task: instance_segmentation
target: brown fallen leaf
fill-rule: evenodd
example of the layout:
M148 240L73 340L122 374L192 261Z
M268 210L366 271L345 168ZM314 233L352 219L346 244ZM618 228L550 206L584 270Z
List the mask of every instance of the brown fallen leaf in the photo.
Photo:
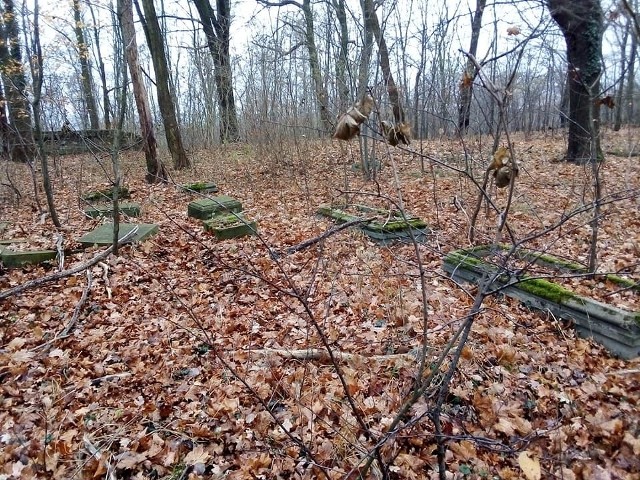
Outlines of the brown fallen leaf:
M528 451L524 451L519 454L518 461L524 475L527 480L541 480L541 470L540 466L539 459L530 457L530 453Z

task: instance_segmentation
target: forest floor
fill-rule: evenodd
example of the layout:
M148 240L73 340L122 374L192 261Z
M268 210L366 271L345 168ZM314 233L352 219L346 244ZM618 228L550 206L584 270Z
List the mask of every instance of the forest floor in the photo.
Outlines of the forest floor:
M7 297L0 305L0 478L157 478L356 478L375 442L385 439L379 451L391 479L438 478L436 439L430 416L439 380L402 416L399 429L387 431L414 386L418 366L415 356L427 344L430 366L470 313L476 287L454 283L441 268L445 253L470 246L467 233L479 190L463 171L471 169L480 180L490 158L491 138L470 138L465 145L446 139L411 145L413 153L379 145L376 152L384 167L375 181L366 182L353 166L360 159L356 143L282 141L274 137L269 144L228 146L189 153L194 167L172 174L171 183L151 186L144 183L144 155L138 151L122 154L125 182L142 208L141 222L159 224L159 233L142 243L127 246L88 270ZM446 437L448 478L621 478L640 479L640 359L618 360L593 341L577 338L570 325L504 296L487 297L474 323L442 412L442 432ZM561 163L565 139L551 132L530 137L514 136L515 155L521 166L507 222L516 240L533 237L523 245L586 265L591 237L591 210L572 215L593 199L592 167ZM600 165L604 196L598 242L599 272L619 272L638 282L640 275L640 130L603 133L606 161ZM363 203L393 209L401 202L409 213L423 218L432 229L424 244L377 245L353 227L290 255L285 250L326 231L333 223L315 214L321 204ZM82 193L109 186L110 158L85 155L50 159L51 173L66 248L76 249L78 238L102 223L85 217ZM7 222L0 238L26 237L24 246L55 249L56 231L35 201L29 168L3 162L0 177L0 222ZM259 236L217 241L187 214L187 204L195 198L176 187L186 181L214 181L221 193L241 200L247 217L257 220ZM640 293L577 275L557 280L577 292L625 309L640 311ZM58 271L56 263L0 271L0 293ZM476 243L496 242L497 215L483 207L478 218ZM106 246L65 255L65 269L84 263ZM488 189L499 208L507 203L507 190ZM323 341L339 356L340 376L328 357ZM369 478L383 478L375 460ZM39 205L46 206L44 193L38 190Z

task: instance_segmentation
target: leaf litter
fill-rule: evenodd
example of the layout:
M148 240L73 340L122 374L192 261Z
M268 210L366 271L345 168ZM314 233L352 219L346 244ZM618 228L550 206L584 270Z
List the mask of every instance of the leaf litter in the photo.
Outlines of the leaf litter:
M172 174L176 184L192 181L215 181L220 192L241 200L247 216L257 220L260 236L217 242L185 213L191 197L172 185L145 185L142 154L126 153L122 159L133 201L141 203L144 222L158 223L161 232L144 243L122 247L121 254L91 268L93 283L76 325L67 337L58 339L88 284L82 273L2 300L0 326L0 478L319 478L354 478L373 445L359 426L328 356L310 353L324 351L326 341L337 352L353 355L340 360L347 389L374 435L383 434L411 390L425 333L434 353L441 350L470 310L475 287L452 283L441 269L443 254L467 246L468 217L478 194L469 179L428 160L423 173L418 156L393 149L385 153L384 167L374 182L365 182L351 164L357 161L357 147L319 141L291 144L289 150L239 146L193 152L194 168ZM617 360L593 342L576 337L570 326L505 297L487 298L466 346L443 413L443 433L448 436L447 466L456 478L607 478L636 478L640 475L639 362ZM590 169L551 161L562 154L562 139L543 135L527 138L516 136L516 151L522 166L509 223L519 239L562 221L561 227L531 240L525 246L585 264L588 255L589 214L565 215L589 201ZM427 304L423 305L419 266L413 245L378 246L356 229L345 230L311 247L286 256L286 249L327 230L332 223L315 215L318 205L334 202L368 203L390 209L398 202L391 159L398 171L405 208L434 228L427 241L417 247L424 270ZM620 200L604 206L599 242L600 271L621 272L638 281L640 167L633 158L608 157L602 168L606 194L619 194ZM412 407L402 429L381 447L381 456L389 462L391 478L437 478L436 438L429 418L429 392ZM95 160L86 156L63 157L54 180L56 200L64 226L65 247L76 248L75 240L101 222L85 218L79 195L108 184ZM24 193L19 203L4 192L1 220L11 220L1 237L28 237L40 249L55 233L33 202L28 169L12 164L6 169ZM443 163L460 167L464 154L458 144L442 140L414 147ZM1 271L0 291L53 272L55 264ZM472 164L479 176L489 155L487 138L470 142ZM493 242L497 215L483 211L478 222L479 242ZM625 148L629 133L606 132L607 146ZM605 291L607 297L622 296L626 306L637 307L637 293ZM588 295L594 288L582 278L568 278L570 287ZM69 254L67 265L83 262L96 251ZM497 204L504 205L505 193L493 191Z

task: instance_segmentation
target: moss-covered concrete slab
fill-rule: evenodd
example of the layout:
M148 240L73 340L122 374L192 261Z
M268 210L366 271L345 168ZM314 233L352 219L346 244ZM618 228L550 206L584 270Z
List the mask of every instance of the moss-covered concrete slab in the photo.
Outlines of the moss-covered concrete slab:
M555 317L571 320L578 334L583 337L591 337L612 353L622 358L629 359L640 356L640 313L611 306L590 298L580 296L562 286L548 280L526 277L511 278L506 275L499 275L489 289L501 289L501 293L521 301L528 306L544 311L550 311ZM483 260L489 253L489 247L477 247L473 249L455 251L445 256L444 269L454 280L477 283L488 275L495 275L498 271L496 267Z
M242 204L237 200L229 196L223 195L210 198L204 198L193 201L188 204L188 216L194 218L205 220L209 219L223 212L242 212Z
M104 217L113 217L113 204L106 204L104 205L96 205L85 207L85 214L89 217L93 218ZM124 202L119 204L119 209L120 213L130 217L139 217L141 212L140 204L133 202Z
M22 237L20 238L16 238L0 239L0 245L8 245L12 244L25 243L29 241L29 239L27 238Z
M82 195L82 199L88 202L95 203L104 202L108 202L112 200L114 192L116 189L116 187L112 187L110 188L88 192L86 194ZM118 189L118 198L123 199L127 199L132 198L129 189L125 186L123 186Z
M403 216L401 212L391 211L363 205L352 206L356 213L350 213L344 209L324 205L318 208L317 213L341 223L359 220L364 220L372 216L376 216L375 220L370 220L359 225L360 230L375 241L382 244L391 243L395 241L411 241L412 237L419 241L424 241L429 231L427 224L419 218L408 214Z
M30 264L38 264L55 259L58 251L52 250L38 250L16 251L11 251L6 249L2 249L0 255L0 259L5 267L6 268L18 268Z
M95 245L102 246L111 245L113 242L113 223L104 224L80 238L79 241L83 246L87 247ZM158 226L154 224L135 224L121 223L119 226L118 238L121 239L135 228L138 229L135 235L124 243L141 242L158 232Z
M181 190L190 193L199 193L201 194L214 193L218 191L218 188L215 183L211 182L196 182L194 183L184 184L180 186Z
M255 221L248 220L241 214L224 214L222 215L218 215L208 220L204 220L203 223L206 231L213 233L216 238L220 240L228 239L257 234L257 225Z

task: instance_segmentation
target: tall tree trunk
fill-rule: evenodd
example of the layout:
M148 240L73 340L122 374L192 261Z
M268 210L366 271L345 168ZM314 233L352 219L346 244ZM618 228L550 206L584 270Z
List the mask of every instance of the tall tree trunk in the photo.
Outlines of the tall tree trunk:
M62 226L59 220L55 207L53 194L53 190L49 174L47 156L45 152L41 123L41 94L43 79L43 60L39 29L39 1L35 0L34 4L33 25L33 55L31 61L31 71L33 79L33 103L34 123L41 163L41 171L43 179L43 185L52 222L58 230Z
M347 110L350 103L349 94L349 86L347 82L346 71L348 63L348 49L349 37L346 11L345 0L333 0L333 5L340 28L340 45L338 57L336 61L336 80L339 100L338 111L343 112Z
M73 0L74 30L76 38L79 59L81 70L81 81L85 104L90 123L90 128L95 130L99 129L98 109L93 91L93 84L91 70L89 60L89 50L84 37L84 25L81 17L80 4L79 0Z
M153 0L142 0L144 15L139 10L138 1L134 0L141 19L152 59L156 76L156 84L159 108L162 116L167 144L173 160L174 169L183 169L189 167L190 163L183 145L181 134L177 120L173 96L169 88L169 72L162 34L154 6Z
M627 107L626 118L627 123L631 125L635 124L634 113L634 102L635 80L635 65L637 57L638 45L638 38L636 35L632 35L631 52L630 50L627 77L626 106Z
M622 125L623 109L623 102L625 86L625 77L628 75L626 71L628 63L626 48L631 28L631 24L628 20L624 28L623 37L620 46L620 75L618 88L616 92L615 113L613 131L619 131Z
M366 92L368 85L368 78L373 50L373 31L367 26L371 23L368 19L369 13L364 4L364 0L360 0L360 5L363 12L364 19L363 38L363 46L358 67L358 75L357 98L360 99L368 92Z
M32 116L26 93L27 83L22 60L18 26L13 0L4 0L4 7L0 13L0 70L5 87L10 127L10 137L8 143L9 156L12 160L20 162L31 162L35 154L35 147L32 128Z
M376 39L382 72L390 102L392 106L394 120L396 124L404 121L405 117L400 98L399 92L393 77L391 69L388 48L381 29L375 9L373 0L363 0L362 5L364 9L363 14L365 21L365 28L370 29Z
M221 116L220 125L220 139L222 143L235 142L239 140L239 130L233 88L232 70L230 60L230 52L229 48L230 38L231 9L230 0L216 0L217 14L213 10L208 0L193 0L200 16L209 49L214 62L214 74Z
M315 41L315 30L313 18L313 12L310 0L303 0L302 6L305 22L305 40L309 54L309 63L317 100L319 108L322 125L325 131L333 131L333 124L328 106L328 92L321 71L317 47Z
M94 42L97 55L98 67L101 83L102 98L104 113L104 121L105 129L111 129L111 103L109 95L109 91L106 80L106 70L102 56L99 38L99 32L95 14L93 7L93 2L88 2L88 7L89 7L93 22L93 28Z
M569 101L569 127L566 160L581 163L602 158L599 134L600 111L596 99L599 93L601 69L603 25L603 14L599 0L583 0L579 2L568 0L547 0L551 15L560 28L564 36L567 49Z
M157 157L157 146L153 126L152 117L147 94L142 78L142 72L139 63L132 7L132 0L118 0L117 5L119 22L121 28L123 41L133 89L134 96L139 118L146 161L147 173L145 178L148 183L167 182L167 173L164 166Z
M473 95L473 83L478 73L473 61L468 58L466 66L460 86L460 100L458 114L458 128L461 133L466 133L469 127L470 119L471 104ZM483 13L486 6L486 0L476 0L476 7L471 26L471 37L469 50L469 54L476 58L477 53L477 49L482 22Z

